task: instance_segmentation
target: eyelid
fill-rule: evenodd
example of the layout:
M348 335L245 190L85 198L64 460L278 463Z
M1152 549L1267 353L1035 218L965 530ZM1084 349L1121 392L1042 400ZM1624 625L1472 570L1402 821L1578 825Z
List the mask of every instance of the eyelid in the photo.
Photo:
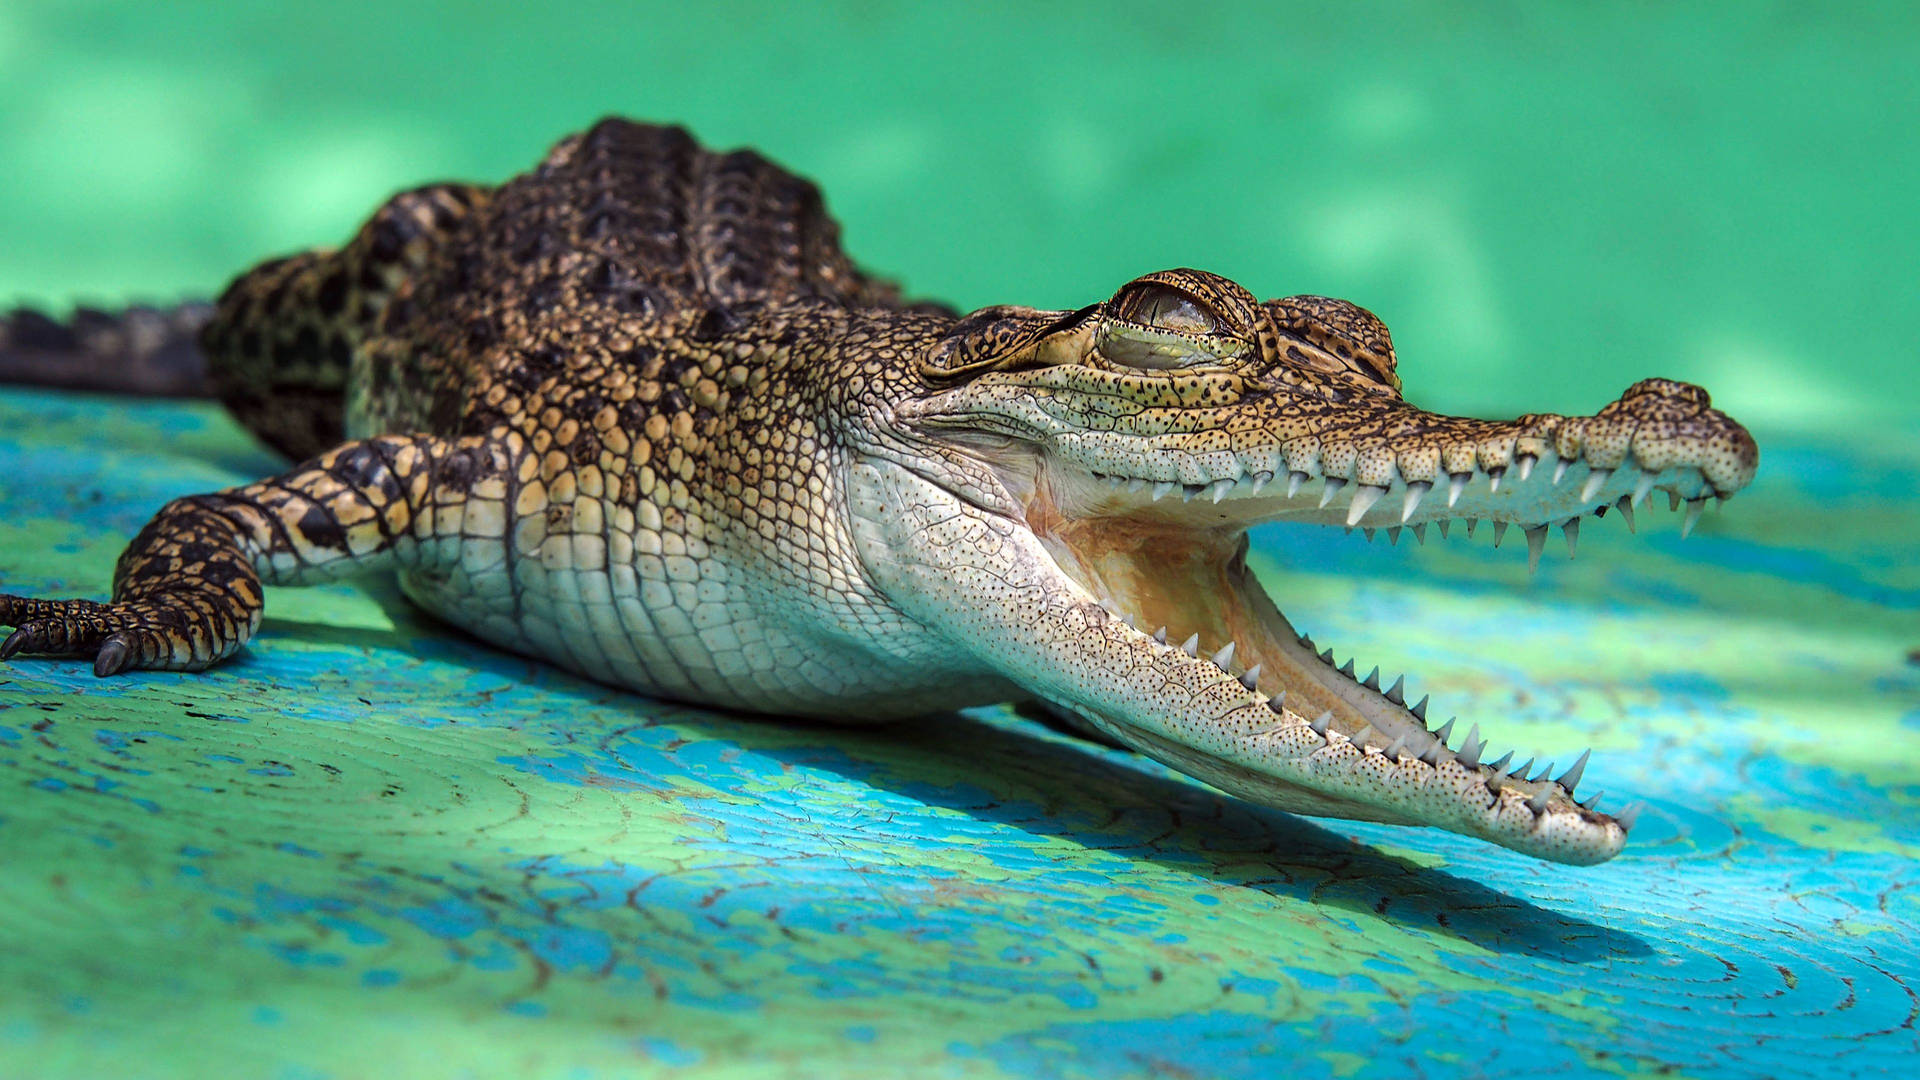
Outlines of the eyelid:
M1220 317L1206 302L1182 290L1161 283L1153 283L1130 290L1121 296L1114 313L1118 317L1141 326L1187 334L1204 335L1218 333L1220 326Z

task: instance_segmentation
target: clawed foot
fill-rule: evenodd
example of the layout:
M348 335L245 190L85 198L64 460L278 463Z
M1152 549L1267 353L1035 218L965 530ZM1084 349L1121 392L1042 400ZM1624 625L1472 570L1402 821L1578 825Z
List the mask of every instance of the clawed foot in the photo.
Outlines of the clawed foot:
M210 642L196 641L185 613L148 602L102 603L86 600L47 601L0 594L0 625L17 627L0 645L0 660L8 660L19 654L93 658L95 675L103 677L136 668L203 668L218 658L208 653Z

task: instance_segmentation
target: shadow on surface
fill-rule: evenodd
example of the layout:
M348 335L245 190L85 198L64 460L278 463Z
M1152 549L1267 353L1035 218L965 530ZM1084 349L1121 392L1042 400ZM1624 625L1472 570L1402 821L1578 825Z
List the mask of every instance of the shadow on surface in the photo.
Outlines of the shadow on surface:
M1136 768L1118 752L1071 744L962 715L884 729L832 734L852 762L809 755L806 748L769 748L763 751L780 760L843 773L849 780L912 792L910 796L985 820L1233 886L1334 907L1393 922L1411 930L1443 933L1494 952L1526 954L1573 964L1652 955L1651 947L1633 935L1546 909L1453 874L1380 852L1289 814L1253 805L1187 781ZM953 785L954 761L968 762L969 783ZM752 742L751 735L731 727L714 734ZM884 770L845 767L881 763Z
M994 722L956 713L874 728L849 728L675 705L609 688L492 648L412 607L392 584L369 582L368 593L395 622L395 630L345 627L287 619L267 620L267 629L306 641L367 650L410 652L422 634L435 639L434 659L536 685L541 693L600 702L630 700L638 712L789 765L817 769L1000 826L1054 838L1227 886L1339 908L1418 931L1442 933L1495 952L1525 954L1574 964L1651 955L1648 944L1630 934L1555 912L1459 876L1376 850L1290 814L1257 806L1173 776L1130 754L1051 735L1030 721ZM608 733L591 730L575 732L583 742ZM725 773L704 778L724 785Z

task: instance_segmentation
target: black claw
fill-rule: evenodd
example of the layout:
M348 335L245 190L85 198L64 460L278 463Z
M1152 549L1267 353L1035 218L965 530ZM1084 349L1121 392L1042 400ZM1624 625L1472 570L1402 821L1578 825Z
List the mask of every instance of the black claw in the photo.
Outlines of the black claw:
M29 627L20 627L11 633L0 646L0 660L9 659L24 648L31 633Z
M94 672L97 677L106 677L118 673L126 668L130 660L130 649L123 639L116 634L105 642L96 655L94 663Z

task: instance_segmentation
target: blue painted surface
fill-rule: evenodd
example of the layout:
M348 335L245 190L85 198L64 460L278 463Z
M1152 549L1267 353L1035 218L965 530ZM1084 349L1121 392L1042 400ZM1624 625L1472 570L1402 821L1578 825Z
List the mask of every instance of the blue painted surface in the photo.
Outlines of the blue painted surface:
M1911 1063L1920 962L1920 741L1912 537L1920 509L1864 482L1838 497L1825 476L1911 469L1824 443L1769 453L1762 485L1707 521L1701 543L1601 532L1529 583L1519 553L1459 542L1412 551L1322 531L1259 529L1254 564L1301 625L1411 676L1527 753L1561 757L1598 745L1588 784L1652 805L1620 860L1588 871L1551 867L1446 834L1293 818L1237 803L1124 754L1078 745L993 710L869 733L770 723L650 702L495 653L422 620L384 587L277 591L257 645L215 673L96 680L77 663L20 662L0 669L0 987L0 1064L64 1062L63 1076L131 1062L186 1076L207 1051L273 1076L350 1077L374 1055L456 1066L473 1075L594 1075L631 1068L691 1077L772 1068L938 1076L1462 1076L1533 1073L1848 1076ZM6 587L99 593L117 546L159 502L275 467L202 408L0 392L0 521ZM96 445L83 433L106 421L140 434L140 456Z

